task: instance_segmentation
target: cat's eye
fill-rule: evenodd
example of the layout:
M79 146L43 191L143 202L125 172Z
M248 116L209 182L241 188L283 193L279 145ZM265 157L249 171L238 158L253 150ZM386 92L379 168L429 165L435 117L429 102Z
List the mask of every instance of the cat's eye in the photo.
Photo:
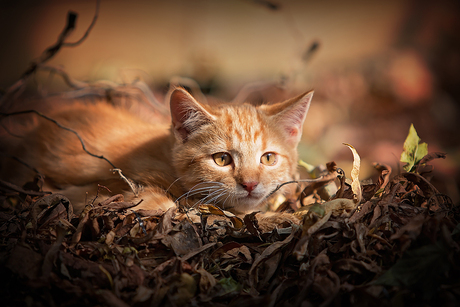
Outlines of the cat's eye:
M262 164L269 166L271 166L275 165L277 161L277 157L275 153L269 152L267 153L266 153L261 156L261 160L260 160Z
M213 158L216 164L220 166L226 166L232 163L232 158L230 154L224 152L220 152L212 155Z

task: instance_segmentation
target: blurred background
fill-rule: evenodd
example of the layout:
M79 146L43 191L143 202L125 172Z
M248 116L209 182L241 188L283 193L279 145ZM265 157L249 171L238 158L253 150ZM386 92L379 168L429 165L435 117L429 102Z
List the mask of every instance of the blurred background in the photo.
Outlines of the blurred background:
M446 152L448 159L432 161L436 171L434 182L442 192L459 202L460 125L460 1L433 1L390 0L386 1L353 0L349 1L329 0L322 1L204 0L139 1L102 0L95 25L84 42L77 46L60 50L47 64L63 69L72 78L90 83L105 79L120 84L130 84L138 80L145 82L158 100L162 100L172 76L184 76L196 80L205 94L226 100L232 100L244 85L257 83L276 86L263 86L248 98L254 101L277 101L314 88L315 93L299 150L302 160L314 165L334 161L349 173L353 156L342 142L351 143L362 157L362 178L376 176L371 162L388 163L397 173L403 144L412 122L423 142L428 142L428 150ZM46 48L54 44L66 23L68 10L78 13L77 26L67 40L75 41L82 37L93 19L96 9L96 0L40 1L0 1L0 88L3 94L18 80L33 60L38 58ZM35 74L28 87L39 90L24 92L20 95L43 96L71 89L57 77L47 72Z

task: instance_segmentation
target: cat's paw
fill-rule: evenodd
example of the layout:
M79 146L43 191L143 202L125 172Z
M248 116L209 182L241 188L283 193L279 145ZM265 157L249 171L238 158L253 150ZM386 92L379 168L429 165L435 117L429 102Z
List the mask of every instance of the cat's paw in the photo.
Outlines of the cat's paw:
M272 232L271 231L276 228L280 229L281 228L285 228L294 225L299 225L300 221L297 217L292 214L288 213L276 212L267 212L265 213L257 213L255 216L257 220L258 230L262 233Z
M165 212L172 207L176 207L176 205L167 195L165 191L160 188L151 186L149 187L145 187L137 197L133 197L132 193L128 193L130 195L125 197L131 198L131 202L140 203L132 209L134 210L155 211L161 210Z

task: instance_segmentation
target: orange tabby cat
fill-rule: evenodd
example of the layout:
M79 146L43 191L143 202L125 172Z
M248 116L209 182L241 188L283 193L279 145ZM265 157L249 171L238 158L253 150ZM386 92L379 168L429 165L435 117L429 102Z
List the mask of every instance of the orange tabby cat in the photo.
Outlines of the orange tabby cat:
M50 116L62 125L77 131L84 141L89 151L105 157L122 170L125 175L143 188L137 200L125 181L111 171L111 166L105 161L91 156L84 152L76 136L48 121L41 119L42 124L22 140L14 154L46 176L44 190L51 190L67 195L78 213L96 193L98 183L107 187L114 193L123 193L127 201L144 200L136 209L166 209L175 205L174 200L187 199L190 206L197 202L215 204L224 209L239 213L251 212L258 209L279 184L293 179L296 173L297 159L297 147L313 93L309 92L280 103L257 106L249 104L217 104L212 106L196 101L185 89L177 88L170 94L171 126L148 123L131 114L105 103L85 105L77 104ZM33 178L29 170L10 161L2 167L2 179L21 185Z

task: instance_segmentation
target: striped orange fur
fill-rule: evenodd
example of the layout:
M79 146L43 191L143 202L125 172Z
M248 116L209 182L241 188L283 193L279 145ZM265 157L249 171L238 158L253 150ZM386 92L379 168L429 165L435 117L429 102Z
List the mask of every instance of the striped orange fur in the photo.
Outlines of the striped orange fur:
M143 202L136 208L143 209L166 209L175 205L175 200L182 200L189 206L199 203L211 203L236 213L243 213L257 210L265 201L267 197L279 184L293 179L296 173L297 161L297 146L313 93L309 92L283 102L256 106L246 103L226 103L210 105L198 102L185 89L177 88L170 94L170 104L172 124L167 126L145 122L104 102L90 105L77 104L50 116L62 124L78 132L91 152L105 156L128 177L143 187L139 197ZM77 212L82 210L84 204L96 194L97 184L105 185L114 193L123 193L128 201L137 201L124 181L111 171L107 162L90 156L82 150L81 145L75 136L45 120L41 125L27 136L13 153L45 175L45 189L59 192L69 197ZM21 185L34 176L26 169L9 161L2 166L2 179Z

